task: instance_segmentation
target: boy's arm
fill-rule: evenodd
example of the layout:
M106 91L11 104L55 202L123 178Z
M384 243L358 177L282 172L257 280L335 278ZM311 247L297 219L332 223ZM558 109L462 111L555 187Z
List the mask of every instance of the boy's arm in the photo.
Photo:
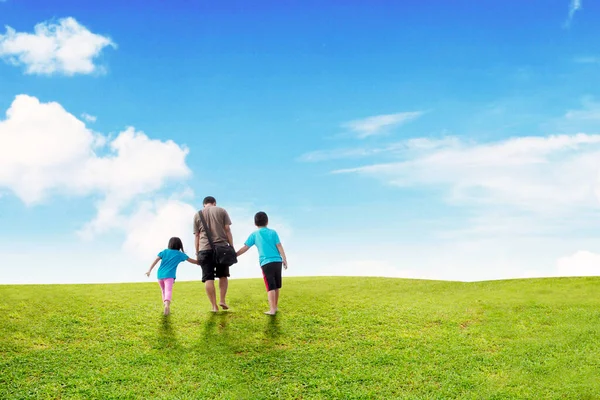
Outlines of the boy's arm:
M157 257L150 267L150 268L146 273L147 276L149 277L152 270L161 258L159 257Z
M283 265L286 270L287 268L287 261L286 257L285 252L281 243L278 243L276 246L281 256L283 261Z
M245 245L237 251L236 256L240 256L249 250L250 246L249 248L247 245Z

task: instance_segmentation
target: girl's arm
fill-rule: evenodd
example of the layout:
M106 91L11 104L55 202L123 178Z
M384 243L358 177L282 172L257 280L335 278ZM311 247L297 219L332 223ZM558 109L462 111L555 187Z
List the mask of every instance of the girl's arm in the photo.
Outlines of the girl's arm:
M159 257L157 257L150 267L150 268L146 273L147 276L149 277L152 270L161 258Z
M190 258L188 257L189 258L185 261L187 261L194 264L198 264L198 261L195 259Z
M237 251L236 256L240 256L249 250L250 247L249 247L245 245Z
M280 243L276 245L276 246L281 256L283 261L283 265L286 270L287 268L287 261L285 253L283 247L281 243Z

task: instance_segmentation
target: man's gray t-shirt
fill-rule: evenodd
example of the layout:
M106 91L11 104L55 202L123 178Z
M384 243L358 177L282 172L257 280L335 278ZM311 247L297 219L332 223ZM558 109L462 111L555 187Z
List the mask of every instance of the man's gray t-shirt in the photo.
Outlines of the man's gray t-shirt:
M208 206L201 210L206 223L211 234L214 245L224 244L228 243L227 233L224 226L232 224L229 216L226 210L220 207L214 206ZM199 242L199 251L212 250L198 213L196 213L194 217L194 235L200 233Z

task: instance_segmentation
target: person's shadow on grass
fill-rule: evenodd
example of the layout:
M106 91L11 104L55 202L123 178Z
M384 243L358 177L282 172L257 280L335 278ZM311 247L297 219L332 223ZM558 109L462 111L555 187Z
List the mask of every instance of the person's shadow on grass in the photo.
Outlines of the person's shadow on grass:
M218 343L229 345L229 336L227 326L232 314L230 311L225 313L211 313L207 320L204 323L203 335L202 336L204 342L213 344Z
M280 336L281 332L280 331L278 316L276 315L275 315L267 317L268 321L266 325L264 333L266 337L271 338L269 339L274 339Z
M159 341L160 347L166 347L171 348L176 347L177 341L173 329L171 325L170 316L168 315L163 315L161 323L159 329Z

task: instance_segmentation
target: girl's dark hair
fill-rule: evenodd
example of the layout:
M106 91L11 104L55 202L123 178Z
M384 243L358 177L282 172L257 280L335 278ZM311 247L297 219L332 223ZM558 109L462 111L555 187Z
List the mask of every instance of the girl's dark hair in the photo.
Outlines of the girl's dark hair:
M268 222L268 217L266 213L261 211L257 213L256 213L254 218L255 224L258 227L263 227L267 226Z
M183 251L184 251L182 242L180 238L176 237L171 237L168 243L168 249Z

